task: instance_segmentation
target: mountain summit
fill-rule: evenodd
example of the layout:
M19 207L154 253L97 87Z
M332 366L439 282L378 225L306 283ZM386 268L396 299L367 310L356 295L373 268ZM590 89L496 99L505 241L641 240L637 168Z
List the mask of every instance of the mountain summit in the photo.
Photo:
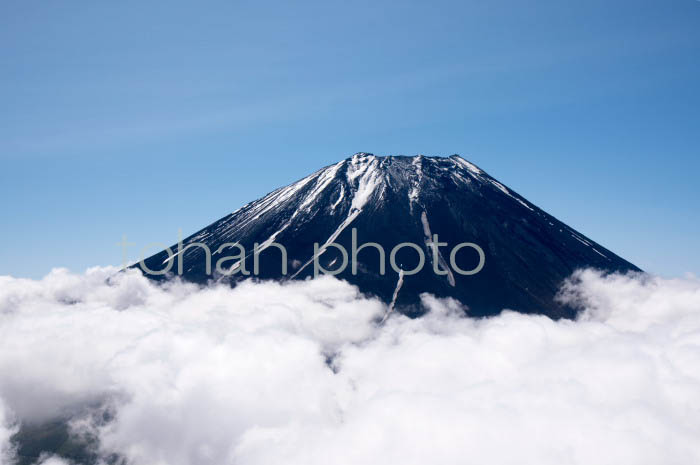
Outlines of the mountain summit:
M366 153L358 153L248 204L183 240L179 250L176 245L145 260L146 269L157 271L167 267L176 275L179 268L184 279L204 283L212 280L234 284L244 279L305 279L314 275L314 269L337 270L349 258L346 268L336 276L358 286L361 291L378 296L399 311L411 315L421 314L420 293L454 298L468 307L471 316L493 315L506 308L528 313L541 313L555 318L575 316L575 310L561 305L555 298L560 285L577 268L590 267L611 271L639 271L636 267L543 211L462 157L392 156L381 157ZM224 256L237 256L223 261L217 273L215 263ZM207 252L202 243L210 250L211 274L207 268ZM253 271L254 249L258 257L257 275ZM353 235L359 250L352 259ZM341 246L349 253L347 258L333 243ZM383 258L375 245L380 245L385 252ZM170 275L150 276L157 280ZM425 259L419 269L421 253ZM279 244L287 251L285 258Z

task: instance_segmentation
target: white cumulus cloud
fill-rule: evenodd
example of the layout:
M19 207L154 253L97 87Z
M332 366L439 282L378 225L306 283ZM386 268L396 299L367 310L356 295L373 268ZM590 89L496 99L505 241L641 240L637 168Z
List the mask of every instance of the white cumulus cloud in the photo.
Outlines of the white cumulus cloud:
M1 398L0 399L0 464L9 463L12 458L13 458L14 454L13 448L11 444L11 437L18 431L15 422L10 417L5 407Z
M96 268L80 276L57 269L40 281L0 277L0 449L10 451L10 437L20 423L38 423L59 417L71 418L72 433L98 436L101 456L117 453L133 464L414 464L515 463L562 464L700 464L700 282L695 278L668 280L646 275L606 277L591 271L578 272L562 290L562 298L580 304L584 310L576 322L506 311L494 318L468 319L456 303L423 296L429 314L415 320L394 314L380 325L387 306L330 277L286 284L245 282L234 289L224 286L199 287L177 282L158 287L135 272L114 274L114 269ZM62 463L55 456L45 463Z

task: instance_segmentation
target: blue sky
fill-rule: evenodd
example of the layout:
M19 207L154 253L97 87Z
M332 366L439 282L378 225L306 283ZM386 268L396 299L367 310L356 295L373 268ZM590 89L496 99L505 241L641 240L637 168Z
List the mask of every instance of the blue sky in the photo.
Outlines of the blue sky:
M315 2L49 2L4 1L0 5L0 265L0 274L39 277L58 265L78 271L93 265L119 264L122 233L141 248L151 241L174 243L179 228L188 234L272 190L353 153L450 155L457 152L553 215L646 270L670 276L700 272L700 181L700 2L695 0L562 2L558 1L352 2L327 0Z

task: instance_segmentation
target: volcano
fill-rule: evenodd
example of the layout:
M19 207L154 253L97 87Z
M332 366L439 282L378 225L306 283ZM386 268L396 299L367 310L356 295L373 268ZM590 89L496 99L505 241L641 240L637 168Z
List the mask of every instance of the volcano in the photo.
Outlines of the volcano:
M459 155L443 157L413 156L376 156L366 153L358 153L250 203L183 240L180 244L150 257L134 266L153 271L173 270L163 274L145 273L154 280L169 279L179 271L183 279L197 283L224 282L233 285L247 279L291 280L312 278L319 270L340 271L336 276L357 286L364 293L379 297L398 311L413 317L422 314L421 293L459 300L470 316L491 316L505 309L542 314L555 318L574 318L577 310L561 303L555 298L563 281L579 268L595 268L610 272L640 271L637 267L551 216ZM346 264L340 247L351 252L354 235L357 247L371 242L384 248L384 258L374 245L358 250L354 263ZM217 273L212 263L227 255L237 257L222 261ZM388 265L390 252L396 248L394 267ZM258 260L257 274L252 269L254 254ZM435 239L446 245L437 248ZM279 244L287 251L283 256Z

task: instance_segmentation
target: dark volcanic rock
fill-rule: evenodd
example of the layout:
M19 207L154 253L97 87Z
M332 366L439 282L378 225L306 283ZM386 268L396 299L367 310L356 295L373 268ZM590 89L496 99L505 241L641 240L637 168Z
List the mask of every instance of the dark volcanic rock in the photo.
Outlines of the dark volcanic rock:
M192 246L173 259L172 273L177 274L177 261L182 258L183 279L200 283L212 280L235 283L252 277L254 243L261 243L259 279L305 279L313 275L314 243L338 242L350 253L352 228L356 228L359 245L374 241L385 248L386 274L380 274L379 252L369 247L359 252L357 274L353 274L350 266L337 276L357 285L361 290L391 303L400 277L389 265L389 254L393 247L404 242L418 244L425 253L426 264L418 274L404 276L395 302L397 310L413 316L422 312L419 295L426 292L442 297L452 297L467 305L472 316L494 315L505 308L557 317L573 317L576 310L561 305L555 299L559 286L577 268L592 267L608 271L630 271L638 268L549 215L472 164L456 155L450 157L396 156L381 157L359 153L249 204L185 239L182 244L205 243L212 252L212 270L220 258L239 255L239 249L229 247L215 253L225 243L239 243L246 251L245 269L252 275L244 275L234 259L222 263L224 269L236 268L234 275L207 274L205 249ZM433 270L433 252L426 241L433 233L448 245L440 247L439 270L449 269L451 248L466 241L478 245L484 252L484 268L474 275L462 275L453 270L447 275L438 275ZM475 269L481 259L475 248L465 247L456 254L456 264L463 270ZM332 247L319 255L319 263L327 270L342 264L342 256ZM398 253L396 262L407 271L417 264L418 252L405 247ZM169 263L167 251L163 251L145 260L148 269L161 270ZM273 241L283 245L287 251L288 274L283 276L279 249L267 245ZM165 279L169 276L151 276L155 279Z

